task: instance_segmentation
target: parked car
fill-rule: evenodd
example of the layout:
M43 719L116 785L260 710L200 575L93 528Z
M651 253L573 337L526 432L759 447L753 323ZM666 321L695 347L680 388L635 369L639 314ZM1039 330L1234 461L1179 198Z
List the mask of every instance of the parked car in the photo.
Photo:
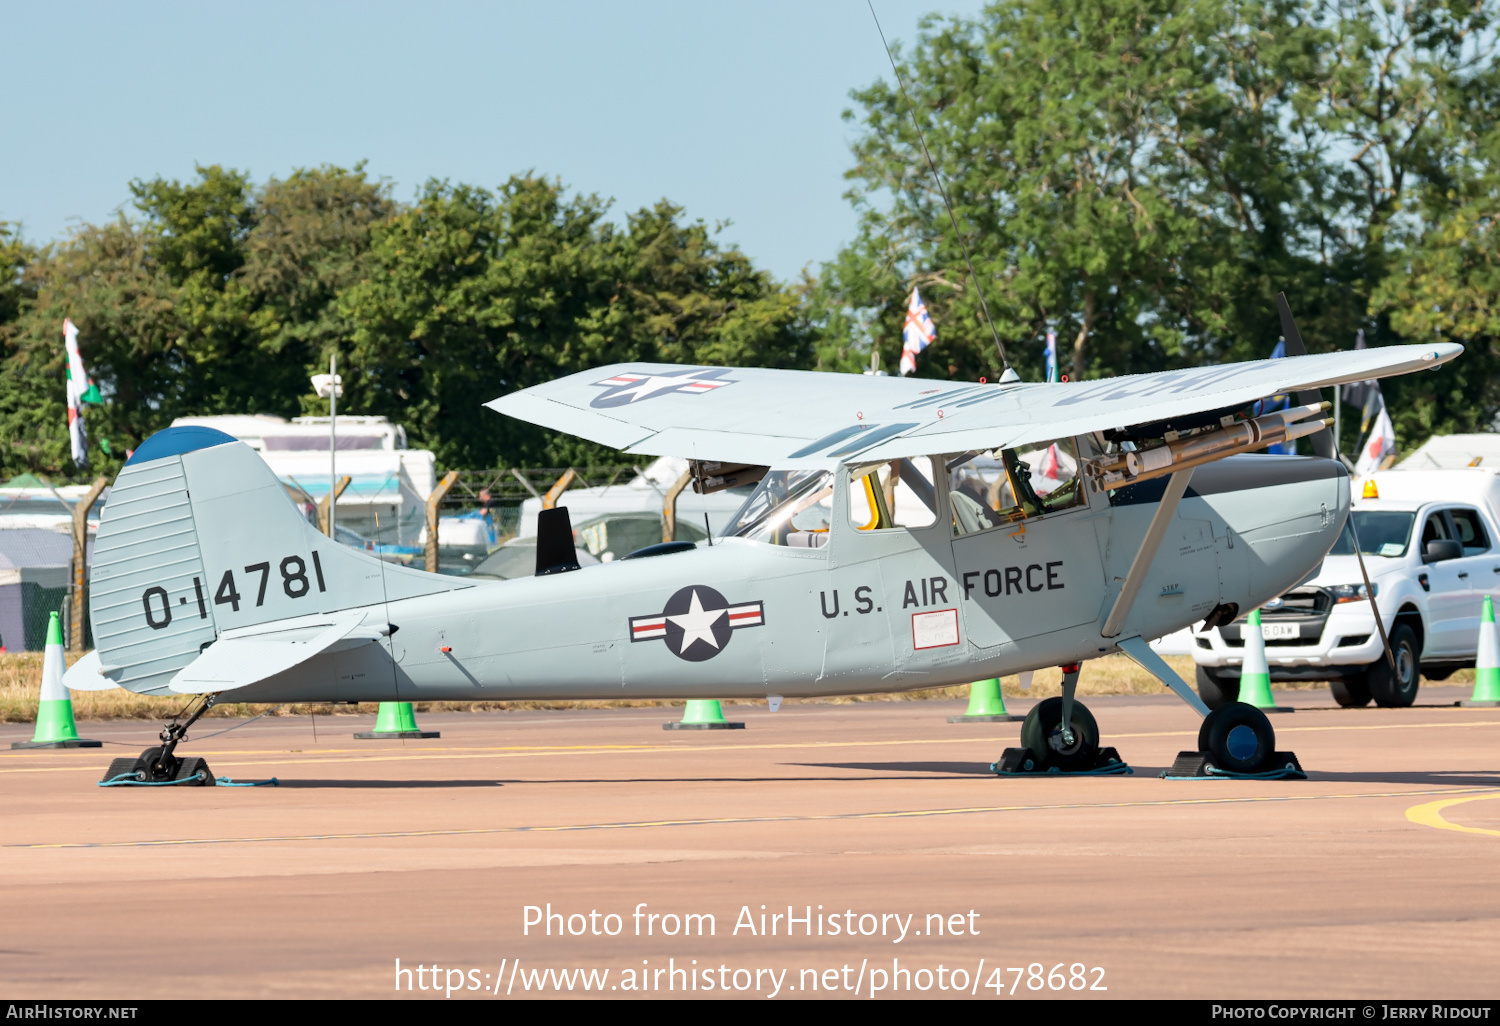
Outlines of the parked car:
M1345 529L1315 576L1264 605L1260 615L1272 681L1327 680L1335 701L1342 706L1410 706L1417 695L1421 675L1441 681L1458 669L1474 666L1483 598L1500 598L1500 478L1495 470L1384 471L1371 477L1362 498L1356 500ZM1241 616L1225 626L1195 630L1193 651L1199 693L1211 707L1237 699L1247 617ZM1395 667L1387 659L1355 553L1356 536L1367 568L1375 602L1388 635Z

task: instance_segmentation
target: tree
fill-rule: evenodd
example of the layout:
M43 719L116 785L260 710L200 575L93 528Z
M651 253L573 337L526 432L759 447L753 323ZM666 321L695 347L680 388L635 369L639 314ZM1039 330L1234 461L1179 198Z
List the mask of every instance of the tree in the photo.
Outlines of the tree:
M11 384L0 396L0 415L12 429L6 471L31 470L66 476L118 469L126 451L179 416L212 413L298 414L308 389L307 376L337 339L349 337L351 327L337 320L334 301L339 289L355 281L372 226L393 210L382 185L369 182L360 168L302 170L255 190L246 174L210 165L188 183L155 179L130 183L136 216L81 227L60 243L28 258L25 301L5 340ZM80 349L107 402L85 409L92 439L112 442L109 453L93 447L88 468L77 472L70 461L62 383L65 370L60 327L67 316L80 327Z
M1020 344L1015 361L1031 377L1041 360L1033 341L1054 327L1066 346L1073 376L1140 371L1191 361L1247 318L1274 324L1274 309L1249 313L1235 301L1262 265L1286 261L1285 192L1273 171L1297 160L1281 141L1277 123L1291 112L1291 70L1317 45L1313 30L1297 22L1290 4L1177 4L1139 0L1038 4L1009 0L990 6L980 20L927 21L911 58L900 66L913 106L884 82L853 94L865 109L851 178L863 184L851 194L862 214L861 236L825 273L855 308L883 298L882 328L894 336L909 285L927 283L951 373L967 376L999 369L959 247L910 121L913 109L942 174L1001 337Z
M1374 345L1431 337L1435 326L1407 309L1419 283L1406 275L1427 268L1424 288L1452 287L1465 297L1430 297L1445 310L1490 308L1480 246L1469 247L1465 284L1456 284L1450 246L1469 225L1480 225L1496 153L1481 146L1500 107L1494 59L1494 0L1328 0L1035 2L999 0L977 18L928 19L901 70L1002 336L1024 377L1040 376L1040 338L1050 326L1070 348L1073 375L1102 375L1268 355L1278 335L1275 293L1286 290L1312 351L1349 347L1361 328ZM995 373L997 363L962 257L898 88L881 82L852 94L861 107L850 196L862 216L859 237L822 270L812 305L827 333L823 356L877 342L893 355L908 291L919 283L939 325L939 345L926 356L925 373L966 377ZM1434 429L1486 422L1500 403L1485 386L1491 364L1468 357L1437 373L1399 379L1387 386L1403 441L1415 442Z
M805 365L811 356L798 304L736 250L720 248L701 222L682 223L680 209L664 202L630 216L623 231L606 220L607 204L596 196L567 196L559 183L531 175L514 177L497 191L431 182L414 206L377 228L362 279L340 295L340 315L355 325L350 358L349 408L384 414L405 423L413 443L431 447L447 466L555 465L617 459L611 451L482 411L483 403L512 391L606 363L630 360Z

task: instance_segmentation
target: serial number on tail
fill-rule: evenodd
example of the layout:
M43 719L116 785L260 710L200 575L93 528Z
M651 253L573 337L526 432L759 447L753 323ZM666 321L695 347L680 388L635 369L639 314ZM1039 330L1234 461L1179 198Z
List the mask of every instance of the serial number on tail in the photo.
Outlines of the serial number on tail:
M294 554L280 559L279 566L282 592L290 599L299 599L311 593L315 581L318 593L326 592L326 584L319 554L315 549L311 552L312 580L308 575L308 562L300 555ZM171 598L164 587L154 586L142 592L142 604L147 624L154 630L165 630L173 621L173 608ZM232 570L225 570L211 600L216 605L228 605L237 613L242 602L249 603L249 593L241 594ZM252 580L246 587L255 594L254 607L261 607L264 603L271 575L271 561L244 566L243 573L249 577L259 576L258 582ZM192 581L196 608L201 621L210 618L203 583L197 576ZM188 606L188 595L178 596L178 607Z

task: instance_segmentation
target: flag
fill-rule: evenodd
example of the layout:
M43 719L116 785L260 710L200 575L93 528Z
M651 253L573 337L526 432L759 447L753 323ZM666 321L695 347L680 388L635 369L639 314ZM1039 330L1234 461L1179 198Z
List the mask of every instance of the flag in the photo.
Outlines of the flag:
M66 317L64 323L65 344L67 356L67 407L72 456L76 465L81 468L87 463L87 435L82 413L84 403L103 403L99 391L87 374L77 344L78 328Z
M1058 373L1056 339L1055 331L1048 329L1046 337L1046 382L1053 383L1058 382Z
M911 296L903 333L903 346L900 364L900 375L905 376L914 373L916 368L916 356L936 340L935 326L921 297L918 290L915 286Z
M1049 479L1056 482L1061 480L1062 473L1059 461L1059 455L1056 443L1053 443L1046 451L1038 466L1037 473L1039 477Z
M1378 469L1385 458L1396 451L1396 440L1392 423L1382 401L1380 410L1373 427L1360 452L1354 474L1356 479L1364 478Z
M1366 380L1346 384L1342 386L1341 400L1352 408L1365 409L1373 392L1378 391L1378 386L1374 380ZM1357 334L1354 350L1359 351L1367 348L1364 331L1360 329ZM1362 427L1362 431L1368 428L1368 420Z

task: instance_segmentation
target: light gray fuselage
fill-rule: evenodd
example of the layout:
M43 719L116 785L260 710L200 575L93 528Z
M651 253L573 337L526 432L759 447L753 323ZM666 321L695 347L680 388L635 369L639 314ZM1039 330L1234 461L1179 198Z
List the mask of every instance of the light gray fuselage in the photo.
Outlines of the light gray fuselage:
M567 573L497 582L385 603L371 581L370 607L398 630L387 639L320 654L283 674L231 692L237 702L301 701L756 698L856 694L950 685L1088 659L1115 649L1100 632L1154 512L1161 482L1135 486L1144 496L1091 494L1087 506L956 538L945 517L929 528L859 531L838 515L822 548L802 549L731 538L689 551L618 561ZM1252 455L1198 469L1119 637L1157 637L1195 623L1221 602L1251 609L1309 576L1334 542L1349 510L1349 477L1332 461ZM698 658L683 658L655 628L670 598L694 587L716 592L729 605L713 632L683 649ZM847 509L847 482L841 474L834 509ZM738 608L743 625L725 629L725 619Z

